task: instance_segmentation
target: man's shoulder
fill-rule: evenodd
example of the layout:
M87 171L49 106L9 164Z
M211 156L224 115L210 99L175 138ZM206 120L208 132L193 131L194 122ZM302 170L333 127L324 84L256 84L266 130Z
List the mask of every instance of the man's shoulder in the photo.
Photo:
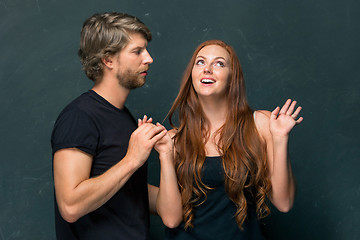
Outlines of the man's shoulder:
M90 92L84 92L79 96L75 98L67 104L65 108L64 109L75 107L80 107L87 104L91 101L91 97L89 93Z
M91 99L90 104L86 104L88 96L86 92L72 101L62 110L57 119L54 125L51 137L51 142L53 150L53 153L61 149L68 148L77 148L83 151L92 155L95 155L95 151L97 144L99 133L97 130L96 122L91 111Z
M85 92L73 100L65 106L59 114L56 120L55 125L55 126L59 124L59 123L74 122L74 119L83 119L81 120L89 119L92 114L91 113L92 106L90 98L91 98L88 93L89 92Z
M60 115L65 114L69 112L87 112L93 110L94 100L93 98L89 92L85 92L76 98L66 105L60 114Z

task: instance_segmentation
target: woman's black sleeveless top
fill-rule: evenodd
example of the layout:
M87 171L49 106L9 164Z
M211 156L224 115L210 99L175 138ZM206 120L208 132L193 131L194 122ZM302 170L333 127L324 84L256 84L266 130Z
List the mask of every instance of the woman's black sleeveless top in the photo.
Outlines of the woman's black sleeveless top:
M202 178L203 183L214 189L208 191L206 201L199 206L194 208L194 228L189 228L185 231L183 222L179 227L173 229L167 228L165 230L165 239L172 240L245 240L252 239L256 240L264 238L261 233L260 227L256 217L254 205L248 201L248 213L242 231L238 226L234 217L236 210L234 203L230 200L225 190L224 183L224 171L222 165L222 161L221 157L206 157L205 162L203 167Z

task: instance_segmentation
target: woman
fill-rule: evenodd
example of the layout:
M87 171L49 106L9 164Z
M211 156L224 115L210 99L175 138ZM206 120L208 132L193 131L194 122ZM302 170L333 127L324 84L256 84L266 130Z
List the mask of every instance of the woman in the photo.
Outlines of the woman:
M298 118L301 107L295 108L296 102L288 99L282 108L278 107L272 112L266 111L253 111L247 104L243 75L239 61L232 47L219 40L211 40L200 44L194 53L185 71L179 93L169 113L169 120L174 129L169 132L173 139L174 147L174 163L176 174L161 171L160 187L157 203L157 209L163 221L169 228L166 229L166 239L262 239L257 219L270 214L265 200L267 196L274 206L282 212L288 212L293 204L295 193L295 181L287 154L288 140L291 129L302 121L302 117ZM180 190L175 188L171 199L168 194L162 192L162 184L171 184L175 187L176 176ZM156 147L171 148L170 137L166 136ZM178 116L178 125L173 124L173 117L176 112ZM179 227L173 228L182 222Z

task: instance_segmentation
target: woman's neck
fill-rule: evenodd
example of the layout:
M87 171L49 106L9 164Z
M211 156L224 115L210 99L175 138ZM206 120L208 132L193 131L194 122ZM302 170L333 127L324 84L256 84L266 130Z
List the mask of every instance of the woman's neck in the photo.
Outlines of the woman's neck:
M226 99L222 98L223 99L205 98L199 98L200 102L200 104L205 115L208 120L210 125L210 129L209 129L211 133L215 132L217 130L225 123L228 111L228 105Z

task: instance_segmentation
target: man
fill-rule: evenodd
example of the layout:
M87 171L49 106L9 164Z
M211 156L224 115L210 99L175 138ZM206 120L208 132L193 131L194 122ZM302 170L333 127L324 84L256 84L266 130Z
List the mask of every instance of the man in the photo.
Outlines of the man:
M154 145L167 134L166 130L163 126L150 123L146 118L142 120L138 127L136 122L124 104L131 89L141 87L145 82L149 66L153 61L146 48L151 36L149 29L137 18L126 14L118 13L96 14L86 20L82 29L79 54L85 73L94 83L93 88L79 97L67 106L60 114L55 124L51 139L53 151L53 165L55 192L56 197L55 212L56 235L58 239L147 239L149 230L149 202L157 202L150 197L157 196L157 192L151 192L155 187L149 187L150 193L148 195L147 174L147 166L146 161Z

